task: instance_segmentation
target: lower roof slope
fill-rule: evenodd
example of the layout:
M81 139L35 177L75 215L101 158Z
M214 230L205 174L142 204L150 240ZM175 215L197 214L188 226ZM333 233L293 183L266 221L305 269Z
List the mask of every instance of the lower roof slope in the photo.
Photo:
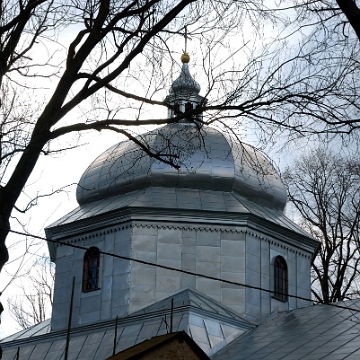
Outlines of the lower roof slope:
M306 237L311 238L309 234L285 216L282 211L276 210L262 206L246 199L232 192L176 188L149 187L144 189L131 192L127 194L115 196L80 206L58 220L47 228L47 233L51 233L54 228L68 225L77 222L83 222L88 221L93 224L95 218L105 217L118 211L124 209L151 209L152 212L161 211L166 211L167 215L176 214L177 216L184 215L190 212L201 212L201 217L206 220L208 214L213 218L222 213L230 218L239 214L248 215L254 215L260 218L281 226L294 232Z
M206 354L211 355L229 343L235 338L249 329L253 328L255 324L249 321L243 316L230 309L198 291L190 289L185 289L171 296L139 310L118 320L116 344L116 352L120 352L155 336L163 335L170 332L171 316L171 297L173 301L173 311L172 332L185 331ZM49 320L19 333L4 339L0 342L3 349L3 360L15 360L19 349L20 360L63 360L66 343L66 330L50 332ZM112 355L115 333L115 320L75 328L71 330L71 337L69 345L69 359L92 360L104 359Z
M271 360L275 359L280 360L318 360L322 359L331 360L345 359L350 360L360 359L360 299L327 305L323 304L281 313L270 318L254 329L249 331L235 340L229 345L212 356L211 360L253 360L266 359Z
M330 305L323 304L284 312L274 315L256 327L256 325L199 292L187 289L173 295L174 305L173 331L185 330L200 347L214 360L256 360L261 359L276 360L337 360L341 359L354 360L360 359L360 299L346 301ZM47 321L1 341L3 349L3 360L12 360L16 358L17 347L20 347L20 360L61 360L64 355L66 331L51 332L46 334ZM117 352L130 347L152 337L165 334L169 331L171 296L121 319L118 324ZM104 359L112 354L115 321L81 327L72 331L70 345L71 359Z
M131 220L168 221L183 222L188 227L207 224L220 224L234 226L249 226L250 218L257 230L264 226L275 234L282 234L286 242L290 241L292 245L300 244L307 247L313 253L320 243L300 227L284 215L282 211L265 207L249 200L235 193L231 192L177 188L148 187L143 189L82 205L78 207L49 226L45 230L47 238L55 240L85 232L96 230L104 224L108 227ZM55 244L50 241L48 243L51 259L55 259Z

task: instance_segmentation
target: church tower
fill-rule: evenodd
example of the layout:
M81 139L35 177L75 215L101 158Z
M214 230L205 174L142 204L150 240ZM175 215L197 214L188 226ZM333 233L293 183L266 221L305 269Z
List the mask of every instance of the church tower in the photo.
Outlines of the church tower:
M200 109L207 104L207 99L199 95L200 89L200 85L194 80L190 74L188 64L190 60L190 56L185 50L181 57L181 60L183 64L180 75L173 83L170 90L170 94L166 97L165 102L169 105L168 116L170 118L178 117L185 113L190 114L180 119L179 122L185 123L183 122L194 123L195 120L202 121L202 112L191 114L194 110Z
M310 271L311 261L318 243L283 214L287 194L278 174L267 158L254 148L212 127L201 124L202 116L200 110L208 101L199 94L201 88L189 73L189 56L185 53L182 57L182 67L180 75L173 83L167 99L169 118L179 117L179 121L146 133L140 137L154 152L168 153L175 162L176 167L150 157L135 143L127 140L114 145L92 162L80 179L77 191L78 207L46 229L47 238L58 242L49 242L51 258L56 264L56 272L53 309L51 324L52 330L66 329L72 280L75 276L72 328L88 324L94 324L133 314L140 309L187 289L191 289L212 299L219 304L257 323L274 312L291 309L309 305L310 292Z

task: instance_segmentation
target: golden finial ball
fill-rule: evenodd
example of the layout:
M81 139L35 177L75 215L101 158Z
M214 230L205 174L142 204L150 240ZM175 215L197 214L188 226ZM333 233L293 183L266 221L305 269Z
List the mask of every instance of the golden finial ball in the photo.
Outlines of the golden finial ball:
M189 54L185 51L183 51L183 53L181 57L182 64L183 63L189 63L190 59L190 58Z

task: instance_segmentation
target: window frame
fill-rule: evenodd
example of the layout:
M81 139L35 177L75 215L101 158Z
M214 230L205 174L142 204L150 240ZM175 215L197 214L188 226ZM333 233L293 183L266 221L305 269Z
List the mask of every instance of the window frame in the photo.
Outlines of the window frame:
M100 290L100 281L99 277L100 269L100 250L96 247L91 247L84 253L83 266L82 292L87 293L93 291ZM89 269L89 265L93 265L94 267L93 269ZM89 264L91 260L95 260L93 264ZM95 254L94 259L89 257ZM89 285L94 282L93 286Z
M279 255L274 258L273 264L273 279L274 283L273 290L273 297L278 300L285 302L288 300L288 267L286 261L282 256Z

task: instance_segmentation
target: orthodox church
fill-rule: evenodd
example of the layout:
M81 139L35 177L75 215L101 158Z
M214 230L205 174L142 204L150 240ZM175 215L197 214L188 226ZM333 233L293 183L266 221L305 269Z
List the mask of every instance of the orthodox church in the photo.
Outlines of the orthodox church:
M136 141L123 141L111 147L91 163L80 179L76 195L79 206L46 229L51 260L56 264L56 273L52 316L49 320L2 340L3 359L53 360L68 359L106 359L155 337L175 341L171 334L184 332L188 346L193 349L199 346L202 355L215 359L340 359L336 352L346 350L346 356L360 353L352 340L360 336L360 327L356 321L356 302L341 307L311 306L311 262L320 244L285 216L286 190L278 174L268 159L254 148L225 133L201 123L202 114L198 110L208 101L200 94L200 86L189 73L189 55L183 54L181 74L173 83L167 97L169 124L140 136L139 140L155 153L163 154L163 161L150 157ZM341 329L342 341L334 342L338 335L333 328Z

